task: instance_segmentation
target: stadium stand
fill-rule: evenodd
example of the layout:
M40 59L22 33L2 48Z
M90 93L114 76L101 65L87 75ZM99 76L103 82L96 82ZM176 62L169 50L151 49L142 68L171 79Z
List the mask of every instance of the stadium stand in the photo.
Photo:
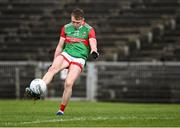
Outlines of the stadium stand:
M57 24L53 23L54 18L50 15L56 11L54 9L60 8L59 4L55 0L51 1L41 0L34 2L36 1L29 1L31 0L23 1L14 1L8 0L6 1L1 3L2 8L0 9L1 15L0 23L1 29L1 42L2 46L0 52L1 50L1 60L48 60L49 58L49 53L48 53L51 47L57 44L53 42L58 40L58 31L59 27L55 28Z
M179 27L178 14L178 9L179 5L178 1L159 1L155 2L149 2L145 4L146 6L146 8L150 8L152 9L159 10L157 14L156 12L155 15L160 14L162 18L161 24L151 29L152 37L153 38L150 43L146 43L149 41L145 41L145 42L141 44L145 44L144 46L142 45L141 50L137 52L137 51L132 55L131 56L129 60L134 61L178 61L179 59L175 52L176 47L178 47L178 44L175 42L178 42L178 36L177 34L179 30L178 25Z
M111 1L105 2L101 0L94 1L84 0L86 1L78 0L69 0L68 2L55 0L50 1L44 0L32 1L28 0L24 1L6 0L2 0L0 3L0 24L1 28L0 33L0 42L1 46L0 55L0 60L35 60L48 61L52 59L55 47L56 47L59 37L60 28L64 24L70 21L69 14L72 9L79 6L85 10L87 22L96 28L99 48L101 55L99 60L112 61L122 61L126 60L130 61L153 60L159 60L162 58L154 58L154 55L148 52L147 48L143 49L143 45L147 45L149 40L157 37L153 33L153 29L158 29L159 26L164 27L164 23L173 21L176 22L175 16L178 11L179 4L178 0L174 0L170 1L166 0L162 1L155 0L151 1L143 0L133 0ZM152 50L154 54L163 54L162 50L167 48L162 48L159 50ZM148 44L149 49L151 49ZM11 53L11 56L8 54Z

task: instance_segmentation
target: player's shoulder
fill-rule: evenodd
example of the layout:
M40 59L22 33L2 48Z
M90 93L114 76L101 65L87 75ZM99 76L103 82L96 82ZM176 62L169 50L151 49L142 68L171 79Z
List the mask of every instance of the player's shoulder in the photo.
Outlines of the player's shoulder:
M65 28L73 26L72 25L72 23L69 23L64 25Z
M87 23L85 23L84 26L85 27L90 30L92 28L94 28Z

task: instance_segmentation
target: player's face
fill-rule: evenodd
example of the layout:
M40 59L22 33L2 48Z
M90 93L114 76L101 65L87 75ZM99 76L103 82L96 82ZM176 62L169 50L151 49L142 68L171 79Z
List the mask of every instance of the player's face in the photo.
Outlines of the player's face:
M82 25L83 19L77 20L76 20L74 16L71 16L71 21L74 27L77 29Z

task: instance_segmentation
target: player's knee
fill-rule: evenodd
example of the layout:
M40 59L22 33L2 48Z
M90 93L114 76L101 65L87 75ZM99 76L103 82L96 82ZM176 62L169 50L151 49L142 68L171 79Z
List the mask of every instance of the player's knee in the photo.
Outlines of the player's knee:
M51 66L48 70L48 72L50 72L54 74L58 72L58 68L54 66Z
M68 79L68 80L65 81L65 88L72 88L73 84L73 81Z

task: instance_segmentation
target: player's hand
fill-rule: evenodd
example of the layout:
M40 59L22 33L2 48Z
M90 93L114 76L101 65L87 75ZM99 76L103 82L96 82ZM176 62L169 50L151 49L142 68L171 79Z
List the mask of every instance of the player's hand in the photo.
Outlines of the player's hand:
M97 59L99 57L99 53L96 51L92 51L92 53L91 54L94 59Z

